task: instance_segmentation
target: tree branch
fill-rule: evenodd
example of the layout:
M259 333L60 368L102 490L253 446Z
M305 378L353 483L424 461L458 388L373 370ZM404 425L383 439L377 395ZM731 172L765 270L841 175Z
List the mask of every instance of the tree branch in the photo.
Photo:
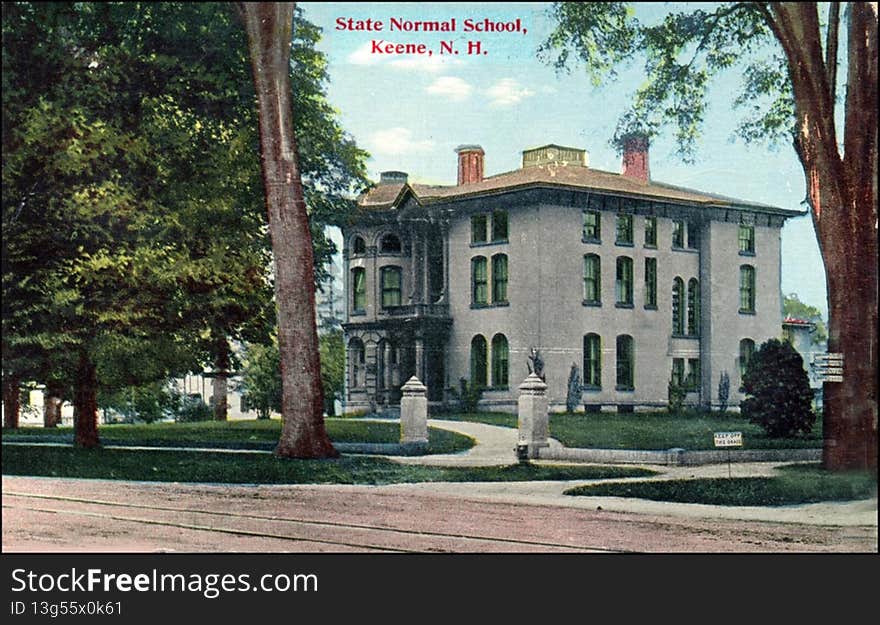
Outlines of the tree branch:
M832 103L836 101L836 88L837 64L840 2L832 2L830 7L829 18L826 41L826 60L825 58L826 71L828 76L830 99Z

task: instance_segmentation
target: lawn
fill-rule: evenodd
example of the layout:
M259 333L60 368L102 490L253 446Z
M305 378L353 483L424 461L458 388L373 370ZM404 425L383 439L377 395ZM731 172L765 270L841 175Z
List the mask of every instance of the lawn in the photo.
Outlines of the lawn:
M822 421L818 419L810 436L791 439L769 438L760 427L733 413L718 414L692 413L672 415L664 411L640 413L551 414L549 424L550 435L568 447L611 449L660 450L675 448L694 450L714 449L714 431L741 431L743 435L743 449L767 449L822 448ZM517 415L498 413L473 413L469 414L444 414L434 418L480 422L517 428Z
M86 450L69 447L59 447L6 445L2 449L2 472L6 475L94 478L149 481L278 484L380 484L428 482L565 480L610 479L651 475L655 472L638 468L606 466L582 466L514 465L493 467L437 467L402 464L382 458L346 455L334 460L292 460L261 453L236 453L148 450L104 449Z
M99 434L104 444L129 444L167 446L191 445L224 448L272 449L280 437L281 420L270 420L210 421L190 423L115 424L99 426ZM325 422L331 441L343 443L399 443L400 429L397 423L328 418ZM429 427L429 440L428 453L453 453L470 449L474 443L472 438L458 433ZM10 434L51 438L72 442L73 432L71 427L50 429L36 428L3 429L4 437Z
M871 498L877 495L877 480L875 475L869 472L851 472L837 473L826 471L817 464L798 464L781 467L778 475L773 477L735 478L722 478L600 484L582 486L565 491L566 495L627 497L672 502L736 506L773 506L792 505L828 501L845 501Z

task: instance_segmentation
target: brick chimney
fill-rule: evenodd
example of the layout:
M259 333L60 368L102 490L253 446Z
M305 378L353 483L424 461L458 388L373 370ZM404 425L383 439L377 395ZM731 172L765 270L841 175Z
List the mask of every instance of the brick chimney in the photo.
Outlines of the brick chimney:
M476 183L483 181L484 167L484 152L481 146L477 145L462 145L455 149L458 156L458 186L463 185Z
M623 148L622 175L645 182L650 182L649 157L649 140L647 136L642 134L636 134L626 137L623 141Z

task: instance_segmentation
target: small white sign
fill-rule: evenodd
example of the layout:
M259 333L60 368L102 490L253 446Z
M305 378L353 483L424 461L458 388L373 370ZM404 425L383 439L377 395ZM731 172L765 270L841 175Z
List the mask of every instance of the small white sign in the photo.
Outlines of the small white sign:
M716 432L714 435L714 443L715 447L740 447L743 445L742 438L742 432Z

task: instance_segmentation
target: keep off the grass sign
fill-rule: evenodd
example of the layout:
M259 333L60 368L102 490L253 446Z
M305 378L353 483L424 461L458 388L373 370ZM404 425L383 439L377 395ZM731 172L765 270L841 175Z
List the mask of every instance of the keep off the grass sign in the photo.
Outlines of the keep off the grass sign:
M715 447L740 447L743 445L742 438L742 432L716 432L714 435L714 443Z

